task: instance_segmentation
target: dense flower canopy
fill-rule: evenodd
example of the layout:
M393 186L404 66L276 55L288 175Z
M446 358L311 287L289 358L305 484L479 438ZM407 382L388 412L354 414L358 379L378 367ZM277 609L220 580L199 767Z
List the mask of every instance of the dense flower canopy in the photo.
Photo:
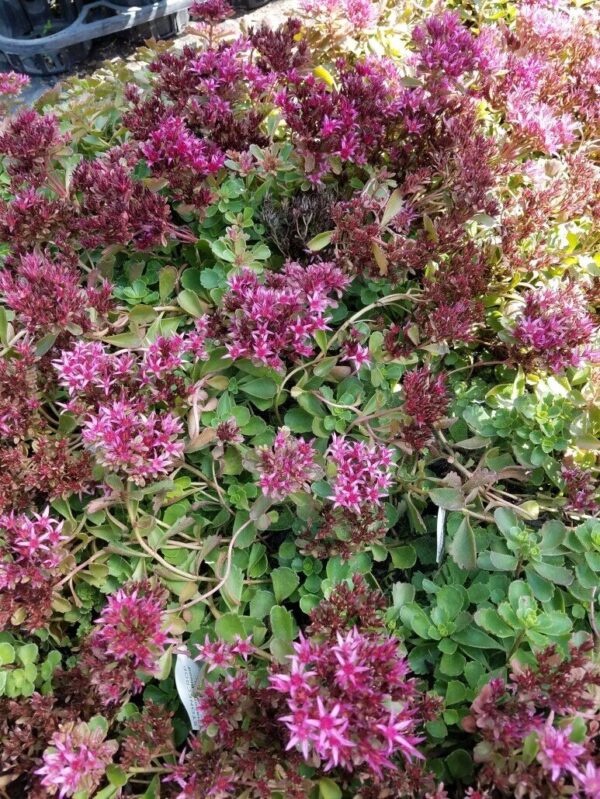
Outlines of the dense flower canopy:
M543 799L600 797L600 722L597 603L600 568L600 346L598 323L600 264L600 15L595 3L549 0L431 5L365 0L306 0L280 27L237 25L225 0L198 0L186 44L145 46L134 62L110 64L7 116L0 126L0 791L12 797L243 799ZM27 79L10 72L0 76L2 108L13 107Z

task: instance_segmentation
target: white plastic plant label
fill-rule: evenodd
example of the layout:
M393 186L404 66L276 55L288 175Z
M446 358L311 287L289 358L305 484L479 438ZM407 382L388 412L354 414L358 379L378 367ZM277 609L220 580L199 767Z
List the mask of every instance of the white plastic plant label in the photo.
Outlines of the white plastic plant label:
M445 532L446 510L440 507L438 508L436 538L436 564L440 564L443 556L445 543Z
M178 654L176 659L175 670L175 680L179 698L186 710L193 730L200 730L200 715L197 705L196 690L200 673L200 666L188 656L184 654Z

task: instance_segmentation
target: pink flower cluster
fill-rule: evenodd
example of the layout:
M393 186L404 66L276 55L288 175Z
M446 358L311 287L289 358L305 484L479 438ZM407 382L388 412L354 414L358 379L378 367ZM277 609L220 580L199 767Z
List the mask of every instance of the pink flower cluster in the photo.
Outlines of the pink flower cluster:
M176 334L169 337L159 336L150 345L139 362L131 352L118 354L109 352L101 342L77 341L70 350L62 350L59 357L53 364L58 373L60 383L68 390L69 396L88 401L109 396L122 397L124 390L136 388L135 398L139 399L138 388L143 387L153 398L168 399L171 387L183 388L177 378L177 371L186 365L185 356L190 355L199 360L205 360L208 356L204 345L208 334L207 319L197 319L195 329L185 334Z
M553 726L553 719L552 714L545 725L538 733L538 747L537 760L554 783L562 779L571 778L587 799L596 799L600 794L600 770L589 757L588 751L585 745L576 742L571 739L572 725L568 724L559 728Z
M348 65L341 64L337 77L337 87L333 89L315 75L303 76L292 74L286 87L276 95L276 101L292 134L293 141L298 151L304 157L307 176L317 184L330 167L332 157L358 164L364 164L377 153L383 150L388 134L399 127L402 91L400 76L394 63L384 58L371 58Z
M235 732L244 722L243 712L248 698L252 692L249 671L245 669L239 669L234 672L226 674L223 678L211 683L206 682L198 698L198 708L201 719L202 727L206 730L212 727L217 733L216 737L220 743L231 744L235 738Z
M321 471L315 462L316 452L311 442L292 436L288 428L280 428L277 433L272 447L263 447L259 449L257 467L260 475L259 482L264 495L268 496L277 501L281 501L294 492L310 490L310 483L316 479Z
M278 672L271 676L272 687L286 696L290 714L281 718L291 733L287 749L298 748L307 761L315 754L323 761L326 770L339 766L350 771L366 768L377 778L382 778L384 770L395 768L392 758L398 755L409 761L423 757L415 746L423 739L415 735L419 719L415 705L416 689L413 680L409 679L407 662L398 654L398 640L384 635L363 634L355 628L344 634L338 633L336 644L302 638L294 647L290 670Z
M63 555L60 546L67 539L62 534L63 523L49 517L49 507L41 514L35 514L32 519L23 514L16 514L12 513L0 515L0 527L6 531L5 539L14 560L18 563L34 563L41 568L53 569L61 562Z
M565 285L554 286L550 285L528 291L525 295L524 307L516 323L513 334L518 343L539 367L558 373L568 367L578 367L587 360L598 359L599 352L593 349L594 338L599 331L587 309L585 295L576 284L569 283Z
M369 445L362 441L348 441L334 433L328 453L337 468L337 473L332 487L334 506L346 508L359 514L363 505L378 505L392 483L392 477L390 470L392 463L392 450L377 444Z
M335 22L348 22L358 32L372 28L376 23L380 15L380 9L377 3L372 0L323 0L302 0L301 9L304 14L309 15L313 23L322 21L330 26L335 19Z
M22 623L27 629L34 630L42 626L51 613L52 588L56 580L56 571L65 556L63 545L66 539L62 532L63 523L51 518L48 507L42 514L34 514L31 518L25 514L5 513L0 516L0 627L5 627L12 623L18 626Z
M59 381L63 387L67 389L70 397L82 396L91 397L98 393L102 396L109 396L115 387L120 387L127 382L135 364L135 356L131 353L115 354L109 353L101 342L95 341L77 340L71 349L62 349L59 357L53 364L58 373Z
M170 223L170 210L165 197L149 189L143 182L134 179L131 155L115 148L104 157L93 160L83 159L73 172L72 187L78 194L77 206L65 206L64 215L69 221L65 224L73 230L84 247L92 249L113 244L131 245L140 251L166 244L174 229Z
M30 83L30 79L27 75L12 71L0 73L0 95L13 96L17 95Z
M281 273L269 272L261 280L256 273L247 268L230 278L228 291L223 298L223 307L227 315L225 322L228 333L227 348L231 359L248 358L280 370L284 368L286 359L294 361L301 357L309 357L314 353L311 338L317 331L327 329L326 311L338 305L332 295L339 298L349 281L334 263L319 263L304 267L296 263L287 263Z
M49 748L43 753L43 765L35 772L43 777L42 783L53 795L57 791L60 799L82 792L88 795L94 791L104 776L107 765L111 763L112 759L118 748L118 742L110 740L105 742L105 733L100 727L92 728L84 722L67 722L51 738Z
M101 281L99 288L80 286L80 272L74 265L57 260L52 260L36 253L23 255L17 260L14 271L3 269L0 273L0 289L8 306L18 314L19 320L29 332L63 331L69 329L73 332L86 331L92 327L92 312L103 317L110 309L112 286L108 281Z
M575 121L571 115L567 114L557 116L549 104L542 102L536 102L524 101L522 97L511 95L508 100L507 105L508 116L511 122L525 139L530 141L545 153L552 155L571 144L575 139Z
M78 668L88 690L92 690L98 704L107 708L117 705L130 695L137 693L143 688L142 674L156 676L160 668L160 659L175 640L169 636L169 627L166 609L168 593L162 586L148 579L126 584L110 596L93 630L83 642Z
M147 384L153 381L165 381L177 370L184 366L184 356L188 354L199 360L208 360L208 354L205 347L208 334L208 319L204 317L196 321L195 330L185 334L176 334L169 337L159 336L148 348L144 356L140 369L141 384Z
M97 414L93 415L84 422L82 436L85 443L94 452L99 463L111 471L123 473L138 485L144 485L169 472L184 452L184 443L177 438L183 434L183 426L180 420L170 412L143 411L143 404L127 400L115 400L99 407Z
M96 622L97 626L90 636L89 642L92 648L102 653L103 658L109 657L112 661L152 675L157 673L159 659L168 645L175 642L169 637L165 608L166 591L159 587L155 587L146 581L139 583L131 583L120 589L108 597L107 603Z
M73 215L64 202L53 199L30 187L17 192L8 200L0 200L0 233L3 239L12 242L15 253L30 251L33 246L51 241L56 245L62 245L72 232Z
M73 173L67 194L47 176L55 151L64 141L57 134L58 140L27 143L30 131L23 132L19 127L9 143L14 156L8 163L8 170L14 177L13 183L25 182L9 201L0 201L0 231L13 245L16 252L30 252L36 244L60 251L71 258L81 247L92 249L113 244L131 245L140 250L166 244L170 235L191 238L187 231L177 230L171 225L169 206L165 197L149 189L142 181L134 179L133 168L140 158L133 144L115 147L101 158L80 160ZM45 181L55 194L35 190ZM43 117L45 127L51 129L53 117Z
M583 763L574 775L576 785L579 785L584 794L587 799L596 799L600 794L600 768L590 761Z
M538 734L539 751L537 757L542 766L549 772L552 781L556 781L565 774L577 772L579 764L579 758L586 752L585 747L569 740L573 728L569 725L561 729L555 728L552 723L553 719L551 717Z
M413 28L412 39L417 51L414 60L418 73L425 73L430 80L443 81L444 85L449 89L448 79L455 80L467 73L486 68L488 63L484 40L473 35L462 22L458 13L450 11L429 17L423 25Z
M224 165L225 155L213 143L200 139L191 133L182 118L174 116L165 119L156 130L152 132L147 142L141 145L141 151L150 166L156 173L160 174L179 169L191 170L196 174L203 177L214 174Z
M355 329L350 329L344 342L341 348L341 360L350 362L357 372L363 365L368 365L371 360L369 349L368 347L360 343L360 333Z
M68 409L83 416L83 440L96 455L98 462L110 470L127 476L140 486L167 473L184 451L184 442L178 438L183 434L183 426L178 417L167 411L154 409L157 402L172 403L178 397L187 397L193 388L187 385L184 377L185 367L190 363L185 356L206 359L205 343L207 332L207 320L201 319L190 333L156 338L139 360L131 353L111 353L99 342L77 341L71 350L62 350L59 358L53 362L61 384L69 393Z
M498 64L502 76L496 83L493 94L505 101L508 119L515 127L516 134L527 144L550 154L572 143L580 129L586 139L597 135L600 124L600 114L597 89L600 72L600 47L597 36L600 15L597 9L590 10L548 0L533 0L522 4L517 16L515 32L503 42L497 50Z
M125 123L138 142L148 143L155 131L167 120L173 116L173 109L179 112L181 125L166 123L174 129L166 131L169 142L187 140L191 134L192 152L197 146L197 140L202 143L211 168L222 158L220 154L228 151L243 152L252 144L262 145L268 143L260 125L272 106L266 103L263 94L274 79L263 69L262 58L259 64L254 64L249 57L249 38L243 37L214 47L210 45L213 35L211 19L207 19L210 26L208 48L201 50L188 46L180 53L164 52L149 67L156 75L152 94L145 99L136 87L128 87L127 95L133 106L132 111L124 116ZM199 182L197 174L189 169L184 176L170 168L168 178L171 186L193 198L197 206L211 198L208 187ZM207 11L207 16L219 15L227 10L216 2L212 11ZM158 139L156 145L161 152L161 144ZM154 146L150 143L152 158Z
M33 348L29 342L18 342L13 346L15 357L5 357L0 360L0 439L5 437L13 439L24 438L35 423L37 412L41 404L38 394L37 377L35 366L36 359Z
M564 658L553 645L537 653L535 667L514 663L508 684L496 677L483 687L471 707L471 714L462 721L466 732L479 732L485 743L479 750L479 759L484 765L479 777L482 785L492 786L504 794L519 793L526 785L539 787L562 780L572 780L576 788L588 799L596 799L600 782L600 769L594 763L591 754L593 747L589 739L593 733L588 729L587 746L571 739L571 727L561 722L561 717L594 718L594 697L600 684L600 674L589 654L593 647L591 639L578 647L571 647L570 658ZM523 743L530 734L535 734L539 746L534 763L525 760L522 751ZM552 787L541 788L551 795Z
M236 661L236 656L241 656L245 662L252 655L255 649L252 643L252 636L242 640L241 636L236 636L234 642L230 643L220 640L211 642L207 634L204 644L195 646L199 653L195 659L207 664L207 672L209 673L217 669L227 669L233 667Z

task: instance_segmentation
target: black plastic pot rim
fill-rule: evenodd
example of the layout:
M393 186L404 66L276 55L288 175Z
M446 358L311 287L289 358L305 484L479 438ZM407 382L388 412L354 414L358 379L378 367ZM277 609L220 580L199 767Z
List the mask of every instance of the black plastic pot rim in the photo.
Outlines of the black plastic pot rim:
M188 9L194 0L162 0L151 5L140 7L126 7L107 0L99 0L84 7L76 20L63 29L47 36L33 39L11 38L0 35L0 51L17 56L32 56L54 53L70 46L83 43L89 40L113 34ZM116 12L115 16L90 22L86 21L91 11L98 8L107 8Z

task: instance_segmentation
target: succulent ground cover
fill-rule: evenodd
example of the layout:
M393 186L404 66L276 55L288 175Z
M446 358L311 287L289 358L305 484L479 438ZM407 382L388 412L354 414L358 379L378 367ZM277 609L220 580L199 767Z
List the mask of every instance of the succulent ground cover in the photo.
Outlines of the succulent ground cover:
M600 21L596 4L549 0L420 6L360 0L309 1L281 27L228 32L229 8L220 0L196 4L195 46L145 48L136 63L113 65L4 120L0 133L0 796L310 799L600 797L600 673L598 666L600 355L597 314L600 267ZM0 89L7 98L23 87L21 77L4 75Z

